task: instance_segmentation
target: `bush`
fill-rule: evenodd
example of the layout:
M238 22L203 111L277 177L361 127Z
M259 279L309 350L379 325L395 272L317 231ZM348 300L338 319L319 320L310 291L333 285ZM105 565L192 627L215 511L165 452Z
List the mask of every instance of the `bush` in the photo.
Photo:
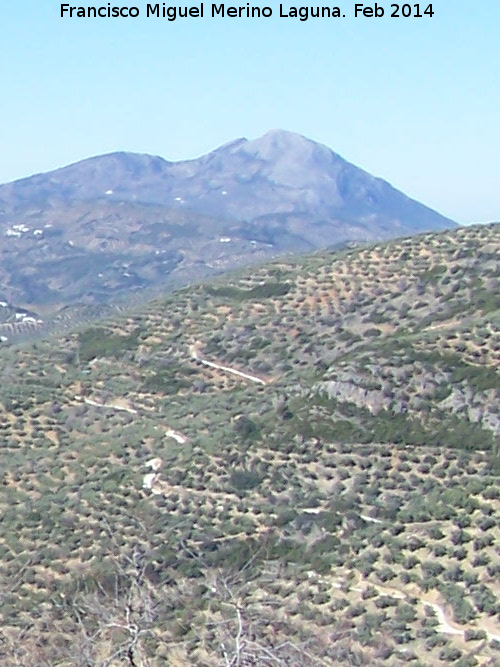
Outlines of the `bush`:
M262 476L257 470L243 469L234 469L230 475L230 485L238 491L246 491L257 487L262 482Z
M459 649L455 647L447 646L440 651L439 656L441 660L445 660L449 662L455 662L462 657L462 653Z
M472 629L467 629L464 634L465 641L476 641L483 640L487 638L487 634L484 630Z

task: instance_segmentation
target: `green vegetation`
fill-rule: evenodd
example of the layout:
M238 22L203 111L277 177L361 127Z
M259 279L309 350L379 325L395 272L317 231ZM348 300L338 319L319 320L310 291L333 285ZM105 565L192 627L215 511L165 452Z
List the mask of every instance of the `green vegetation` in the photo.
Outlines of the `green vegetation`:
M0 418L0 663L7 666L128 665L215 667L240 664L427 666L491 667L500 661L500 591L498 586L500 546L499 421L500 311L470 296L498 289L499 226L464 229L266 265L174 293L94 326L59 337L1 349ZM444 632L437 608L461 633Z
M212 287L207 288L207 293L214 297L225 298L235 301L252 300L266 299L284 296L290 291L292 285L287 283L273 282L267 282L256 286L250 289L243 289L231 286L214 288Z
M138 342L139 330L136 330L126 335L119 335L110 333L102 328L92 328L86 330L79 334L78 340L79 344L79 354L81 362L86 363L97 357L121 357L126 350L133 350L137 348Z

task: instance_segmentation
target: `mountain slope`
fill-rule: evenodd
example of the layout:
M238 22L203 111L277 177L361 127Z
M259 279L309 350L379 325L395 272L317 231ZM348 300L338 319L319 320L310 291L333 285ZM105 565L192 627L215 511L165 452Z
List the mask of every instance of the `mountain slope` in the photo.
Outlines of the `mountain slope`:
M217 667L229 664L312 665L497 665L500 657L500 593L498 586L500 535L499 451L500 283L500 224L374 244L363 248L278 261L179 291L92 328L83 328L61 338L1 350L0 425L2 433L0 503L1 657L4 665L176 665Z

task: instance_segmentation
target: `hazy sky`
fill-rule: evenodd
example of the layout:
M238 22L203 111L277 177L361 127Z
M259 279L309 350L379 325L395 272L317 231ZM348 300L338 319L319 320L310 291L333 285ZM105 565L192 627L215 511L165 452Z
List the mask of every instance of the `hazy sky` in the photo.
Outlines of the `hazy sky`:
M140 19L61 19L59 2L52 0L4 0L0 7L1 65L0 183L54 168L96 154L119 150L153 153L172 160L193 158L239 136L254 138L275 127L298 132L325 144L349 160L458 222L500 220L500 1L442 0L433 3L433 18L353 18L355 1L338 2L347 18L299 20L279 17L279 3L268 2L275 14L271 19L210 18L211 3L204 2L205 18L177 19L145 18L147 2L131 0L141 11ZM391 2L379 2L389 15ZM107 6L108 2L89 0L89 4Z

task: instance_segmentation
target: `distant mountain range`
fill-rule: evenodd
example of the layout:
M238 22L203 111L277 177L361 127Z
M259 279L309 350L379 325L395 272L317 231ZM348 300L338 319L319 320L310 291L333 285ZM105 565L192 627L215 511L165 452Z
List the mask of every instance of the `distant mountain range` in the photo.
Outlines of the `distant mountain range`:
M0 185L0 299L37 310L53 311L67 305L105 303L118 294L163 284L167 280L178 284L206 274L257 261L286 252L302 252L352 241L367 241L453 227L455 222L404 195L387 183L350 164L328 148L296 134L277 129L253 141L238 139L192 161L169 162L159 157L121 152L91 158L51 172Z

